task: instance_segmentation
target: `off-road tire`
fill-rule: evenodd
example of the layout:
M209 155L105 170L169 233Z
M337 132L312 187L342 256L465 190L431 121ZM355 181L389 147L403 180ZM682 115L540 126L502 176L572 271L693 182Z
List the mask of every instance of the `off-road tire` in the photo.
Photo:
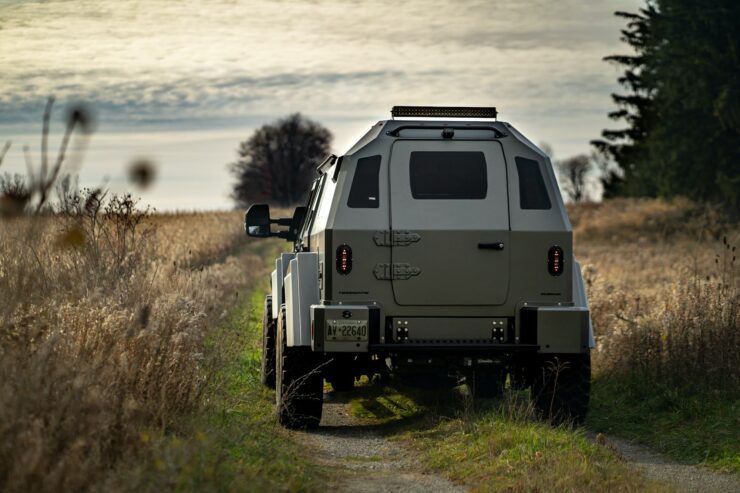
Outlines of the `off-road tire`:
M281 308L277 323L276 384L276 410L280 424L291 429L317 428L321 419L323 399L323 379L320 362L309 347L287 347L286 336L285 309Z
M532 397L535 408L541 418L557 425L565 423L582 424L586 417L590 395L590 384L591 376L590 353L583 354L555 356L541 359L537 373L532 382Z
M507 374L504 368L482 368L475 371L468 383L468 385L474 397L486 399L499 398L503 397Z
M331 385L334 391L339 392L348 392L354 389L355 376L351 372L345 371L340 374L336 374L326 378Z
M262 349L260 375L261 383L269 388L274 389L275 387L276 346L276 322L272 315L272 296L266 296L264 304L264 309L262 321Z

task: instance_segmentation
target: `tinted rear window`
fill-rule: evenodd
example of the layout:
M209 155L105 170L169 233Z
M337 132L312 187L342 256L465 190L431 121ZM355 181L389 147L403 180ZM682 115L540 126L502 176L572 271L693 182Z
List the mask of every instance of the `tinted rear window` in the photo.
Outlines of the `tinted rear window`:
M381 159L380 155L358 159L348 200L348 206L351 208L379 208L379 174Z
M551 203L548 194L540 169L539 163L534 160L520 157L515 158L519 179L520 209L551 209Z
M487 194L487 172L485 158L483 152L439 152L415 151L410 154L410 182L413 199L484 199Z

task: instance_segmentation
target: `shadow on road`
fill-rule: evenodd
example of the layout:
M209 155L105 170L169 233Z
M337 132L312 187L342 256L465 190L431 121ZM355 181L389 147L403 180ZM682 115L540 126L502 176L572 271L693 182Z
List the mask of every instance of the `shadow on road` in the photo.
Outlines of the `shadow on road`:
M470 411L472 400L464 387L433 389L422 389L405 386L395 381L385 383L378 380L371 381L363 380L348 392L327 391L324 395L323 417L319 429L314 431L315 434L348 435L365 435L369 433L385 436L397 434L409 429L420 430L432 428L441 420L458 417Z

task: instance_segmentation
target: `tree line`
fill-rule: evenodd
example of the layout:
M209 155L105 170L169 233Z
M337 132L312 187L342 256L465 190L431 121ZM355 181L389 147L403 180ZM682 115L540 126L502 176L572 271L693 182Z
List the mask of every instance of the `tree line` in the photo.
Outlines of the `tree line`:
M636 13L615 12L627 22L621 38L632 50L633 54L609 56L605 59L625 70L618 80L625 92L611 95L617 109L608 114L611 118L624 124L623 128L603 130L602 139L591 142L601 154L615 161L623 171L621 175L603 177L608 193L618 195L671 197L681 195L697 200L719 203L732 208L737 208L740 190L740 3L736 0L652 0Z

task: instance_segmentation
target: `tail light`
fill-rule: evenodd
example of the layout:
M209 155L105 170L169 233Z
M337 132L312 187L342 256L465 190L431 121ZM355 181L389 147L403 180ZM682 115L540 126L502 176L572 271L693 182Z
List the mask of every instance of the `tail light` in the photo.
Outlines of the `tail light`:
M336 267L338 272L345 275L350 273L352 269L352 250L347 244L339 246L337 249L336 262Z
M558 276L562 274L564 267L564 257L562 248L558 246L552 246L548 252L548 272L554 276Z

